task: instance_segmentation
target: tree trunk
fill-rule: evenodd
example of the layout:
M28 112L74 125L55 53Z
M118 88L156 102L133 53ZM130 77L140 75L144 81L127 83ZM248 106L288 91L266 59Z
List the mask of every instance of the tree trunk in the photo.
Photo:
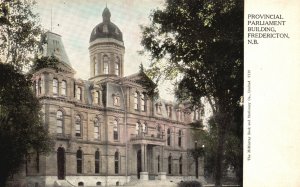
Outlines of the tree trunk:
M225 130L226 122L222 121L224 122L219 123L218 135L218 139L217 152L216 157L215 174L215 186L217 187L221 187L222 185L222 177L223 165L224 153L225 135Z

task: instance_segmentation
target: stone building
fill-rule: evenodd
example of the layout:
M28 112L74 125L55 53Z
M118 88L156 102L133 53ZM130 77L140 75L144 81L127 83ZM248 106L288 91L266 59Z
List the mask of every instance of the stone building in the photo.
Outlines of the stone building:
M90 76L88 80L74 79L75 72L64 49L61 36L51 32L47 32L43 55L48 56L55 55L60 61L58 71L47 67L34 72L35 91L41 102L44 115L44 122L49 131L55 138L55 149L47 156L32 153L26 165L26 178L28 186L61 186L65 185L86 186L100 186L123 185L131 181L142 180L168 180L177 181L194 179L198 169L199 178L203 180L203 159L199 158L199 164L197 170L194 160L187 155L187 150L195 147L189 123L200 119L200 113L188 109L188 104L183 104L167 102L161 99L154 99L142 83L146 81L151 82L143 72L124 77L124 63L125 48L122 33L118 27L110 21L111 13L106 7L102 13L103 21L92 30L89 43L90 63Z

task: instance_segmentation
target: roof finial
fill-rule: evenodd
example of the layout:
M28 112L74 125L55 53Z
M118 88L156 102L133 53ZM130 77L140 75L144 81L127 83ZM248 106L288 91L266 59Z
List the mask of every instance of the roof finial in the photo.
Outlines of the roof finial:
M102 15L104 23L105 22L110 22L111 13L110 12L108 8L106 7L103 11Z

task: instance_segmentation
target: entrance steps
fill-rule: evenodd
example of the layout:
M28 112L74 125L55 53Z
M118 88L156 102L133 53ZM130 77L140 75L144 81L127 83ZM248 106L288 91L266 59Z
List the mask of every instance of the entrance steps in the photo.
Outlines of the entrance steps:
M64 180L56 180L54 183L54 187L78 187L74 185L69 182L70 181Z
M135 180L131 181L125 185L123 186L138 187L177 187L177 184L175 182L171 182L167 180Z

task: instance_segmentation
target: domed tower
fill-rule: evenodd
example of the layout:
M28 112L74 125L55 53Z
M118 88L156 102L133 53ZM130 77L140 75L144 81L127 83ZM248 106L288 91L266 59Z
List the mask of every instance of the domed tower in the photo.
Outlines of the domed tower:
M125 49L122 34L120 30L115 24L110 21L111 14L107 6L103 11L102 15L103 21L99 24L93 29L91 34L89 43L90 63L90 80L96 81L101 80L105 78L114 78L112 79L123 77L124 65L124 57Z

